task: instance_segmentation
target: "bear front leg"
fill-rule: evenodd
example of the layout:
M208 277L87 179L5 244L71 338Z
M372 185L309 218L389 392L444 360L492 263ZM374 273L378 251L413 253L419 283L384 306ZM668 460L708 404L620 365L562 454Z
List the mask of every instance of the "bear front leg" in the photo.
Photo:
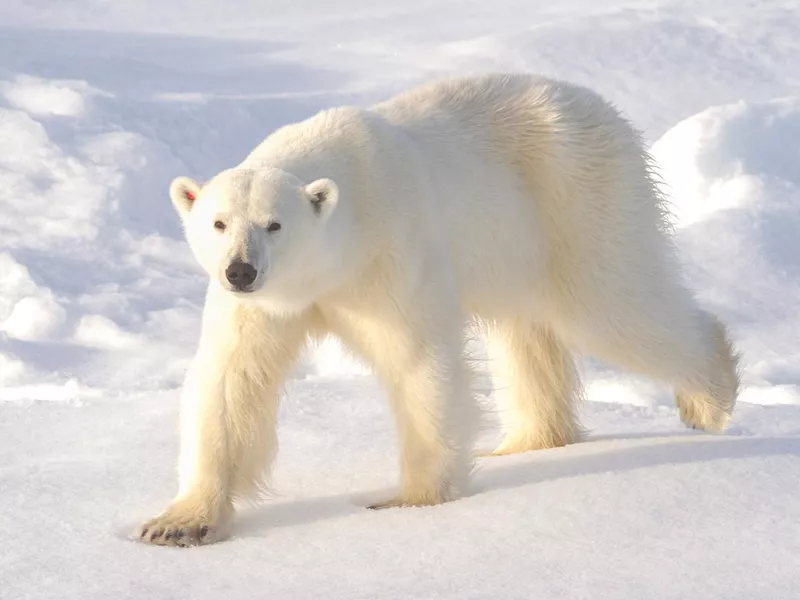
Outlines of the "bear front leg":
M232 523L234 499L250 496L259 490L276 454L276 417L280 385L300 352L305 336L302 320L277 320L256 309L238 306L224 310L207 302L199 348L188 372L182 394L181 411L181 441L178 494L166 510L137 528L134 537L150 544L184 546L213 543L228 536Z
M230 441L238 426L227 418L226 380L230 377L221 366L213 364L213 358L202 342L187 375L181 397L181 446L179 464L179 492L165 511L143 524L134 532L134 536L144 542L161 545L191 546L215 542L227 536L233 515L232 496L232 476L236 467ZM259 443L268 444L272 435L268 415L254 415L262 428ZM269 413L269 405L276 402L276 398L264 397L264 412ZM257 412L258 407L253 403L249 408Z

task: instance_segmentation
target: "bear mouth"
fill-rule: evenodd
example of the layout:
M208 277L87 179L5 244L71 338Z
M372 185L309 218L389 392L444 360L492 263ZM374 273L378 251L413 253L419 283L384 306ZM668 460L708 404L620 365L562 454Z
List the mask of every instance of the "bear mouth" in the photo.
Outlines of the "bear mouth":
M257 288L251 285L251 286L240 287L228 285L226 288L228 292L236 296L247 296L251 295L255 292Z

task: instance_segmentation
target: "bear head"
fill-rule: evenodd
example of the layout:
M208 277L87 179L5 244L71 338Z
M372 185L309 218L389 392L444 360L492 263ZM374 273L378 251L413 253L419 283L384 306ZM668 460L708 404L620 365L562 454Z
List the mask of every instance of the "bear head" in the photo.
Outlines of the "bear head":
M338 201L339 190L331 179L321 179L305 184L293 175L277 169L254 169L235 168L224 171L202 185L187 177L177 177L170 186L171 199L182 220L187 240L196 259L208 274L213 284L242 299L274 304L280 310L301 310L313 301L317 284L325 279L327 246L329 240L328 221Z

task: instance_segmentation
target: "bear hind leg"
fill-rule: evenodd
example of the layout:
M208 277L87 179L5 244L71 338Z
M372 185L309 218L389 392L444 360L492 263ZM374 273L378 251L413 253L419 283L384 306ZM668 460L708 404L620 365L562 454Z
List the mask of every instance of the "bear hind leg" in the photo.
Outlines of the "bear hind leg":
M471 372L463 352L463 333L459 323L454 319L457 309L436 322L412 311L400 318L390 313L382 313L378 328L371 319L334 325L335 332L349 348L373 367L379 379L386 387L394 416L400 455L400 490L396 496L369 506L374 509L407 506L433 505L456 499L464 493L472 466L472 444L478 428L479 412L471 387Z
M715 316L701 309L684 288L667 289L663 287L650 299L639 297L637 303L628 303L624 312L585 315L577 322L563 326L568 330L571 344L609 363L673 386L681 420L688 427L714 432L722 431L730 419L739 391L739 355L734 349L726 328Z
M734 349L726 328L716 317L707 313L702 313L706 331L704 337L710 351L706 361L707 366L696 375L680 383L676 391L676 400L681 420L687 427L715 432L722 431L730 419L739 391L740 382L739 365L739 355Z
M496 455L512 454L541 449L559 447L579 441L583 432L577 416L578 403L582 396L582 386L571 352L550 328L511 321L494 324L488 332L489 346L491 354L494 385L501 411L504 433L503 441L491 454Z

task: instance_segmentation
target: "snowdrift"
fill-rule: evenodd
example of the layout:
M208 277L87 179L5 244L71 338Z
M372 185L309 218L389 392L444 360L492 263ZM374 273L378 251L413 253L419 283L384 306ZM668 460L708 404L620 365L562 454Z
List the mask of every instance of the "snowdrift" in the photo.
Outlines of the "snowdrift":
M674 218L678 244L688 268L688 281L705 303L731 323L733 332L743 352L746 386L741 400L759 403L800 403L800 390L800 242L800 146L796 141L800 132L800 101L795 97L757 103L740 103L710 108L679 123L654 144L653 152L662 170Z

